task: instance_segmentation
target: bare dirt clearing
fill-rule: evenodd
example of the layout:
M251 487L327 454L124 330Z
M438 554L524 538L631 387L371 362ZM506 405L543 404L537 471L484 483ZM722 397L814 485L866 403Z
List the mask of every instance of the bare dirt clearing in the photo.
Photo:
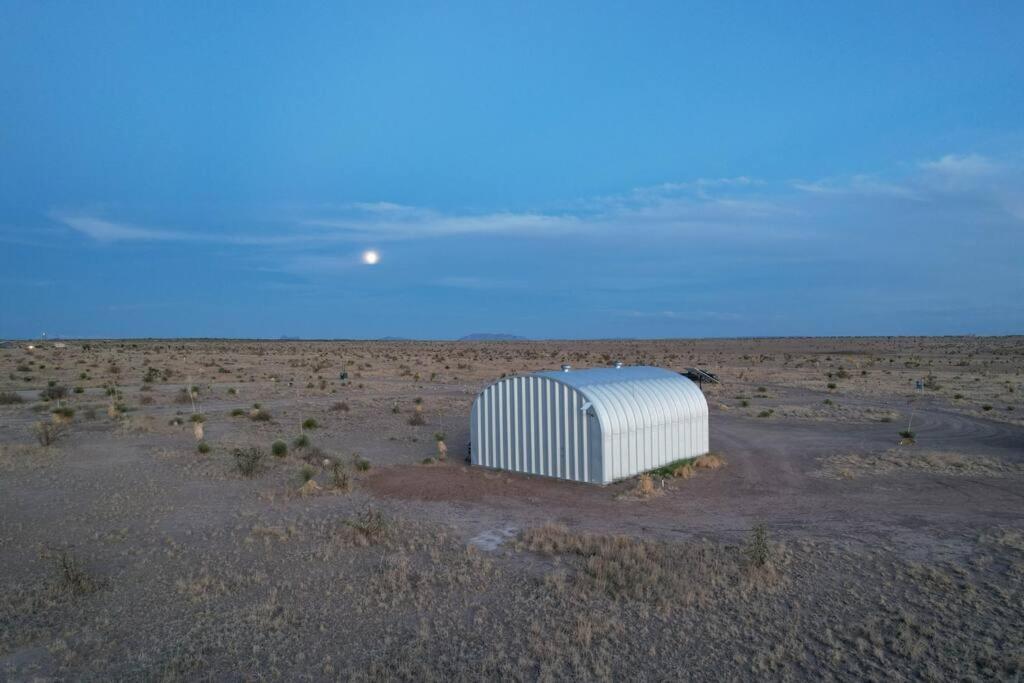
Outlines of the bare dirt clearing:
M0 349L0 679L41 679L579 679L694 678L1015 678L1024 668L1024 338L888 338L494 343L162 341L68 343L66 348ZM654 494L636 495L637 480L597 487L470 468L464 464L470 402L482 385L506 373L621 361L673 367L706 366L725 382L705 388L711 408L711 444L726 466L653 481Z

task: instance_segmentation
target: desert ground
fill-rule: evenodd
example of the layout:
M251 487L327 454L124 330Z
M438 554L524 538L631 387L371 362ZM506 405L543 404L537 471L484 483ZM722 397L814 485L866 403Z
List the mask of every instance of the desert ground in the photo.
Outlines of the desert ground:
M9 344L0 354L0 680L522 680L837 679L1020 680L1024 665L1024 337L492 342L76 341ZM678 369L696 365L718 374L723 383L707 386L713 459L603 487L483 470L465 464L470 403L482 386L504 375L552 368L606 366L616 360Z

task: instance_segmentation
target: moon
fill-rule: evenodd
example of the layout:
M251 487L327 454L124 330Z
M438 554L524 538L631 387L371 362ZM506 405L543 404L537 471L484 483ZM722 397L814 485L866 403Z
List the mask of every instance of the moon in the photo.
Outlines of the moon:
M379 253L375 250L370 249L363 252L362 257L362 262L367 265L375 265L379 262L380 258Z

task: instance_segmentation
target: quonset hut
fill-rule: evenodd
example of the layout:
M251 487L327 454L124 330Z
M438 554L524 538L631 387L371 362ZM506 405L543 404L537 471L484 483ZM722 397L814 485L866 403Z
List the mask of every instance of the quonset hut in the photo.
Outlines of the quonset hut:
M576 370L564 365L562 370L504 378L486 387L473 402L471 420L471 463L485 467L592 483L605 484L668 464L675 460L702 455L709 451L708 406L702 391L690 380L671 370L645 366L624 367L617 363L615 368Z

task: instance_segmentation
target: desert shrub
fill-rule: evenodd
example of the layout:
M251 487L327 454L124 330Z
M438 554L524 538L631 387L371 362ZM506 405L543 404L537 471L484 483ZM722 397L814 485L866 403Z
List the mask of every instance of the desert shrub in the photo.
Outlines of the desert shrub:
M205 418L202 414L196 413L190 416L190 421L194 423L200 423L205 422Z
M988 404L986 404L981 406L983 411L988 411L992 410L992 406Z
M743 399L740 403L741 407L749 407L750 403L749 400Z
M831 382L827 384L827 388L831 390L837 389L835 388L838 386L834 383Z
M315 476L316 472L315 468L308 464L305 464L300 470L300 478L304 484L305 483L311 480Z
M425 465L429 465L434 464L435 460L433 457L426 457L420 462Z
M828 405L833 405L833 401L831 399L827 398L825 400L824 398L823 404Z
M915 436L915 432L908 429L902 431L898 433L902 438L914 440Z
M188 404L192 403L193 399L192 395L187 388L181 387L174 397L174 402L178 404Z
M302 425L303 429L315 429L319 427L319 423L313 418L308 418L303 421Z
M446 436L444 432L435 432L434 437L435 441L436 441L440 442L445 440Z
M415 412L408 418L407 423L411 426L421 426L426 424L425 420L422 413L418 412Z
M358 544L363 545L374 545L386 540L389 535L392 526L389 520L378 510L370 508L353 518L348 519L344 521L345 526L351 529Z
M300 434L293 442L293 447L300 449L308 447L310 445L310 441L308 437L304 434Z
M768 533L765 524L757 524L752 528L745 545L744 550L747 559L751 566L756 567L763 567L769 563L771 550L768 540Z
M154 398L150 396L142 396L140 399L140 404L145 405L152 405L154 402Z
M766 418L770 417L773 413L774 411L771 409L766 409L768 410L763 410L756 415L760 418Z
M250 417L253 421L262 422L268 422L272 419L270 413L260 407L259 409L255 409L250 413Z
M233 396L237 394L237 390L233 387L227 389L227 394Z
M206 454L210 452L211 448L205 441L200 441L197 446L197 451L202 454Z
M65 429L63 425L54 423L49 421L41 421L34 424L33 430L37 440L41 446L47 447L57 441L65 433Z
M332 405L331 410L341 412L347 412L351 411L349 405L345 402L337 402Z
M24 402L23 398L15 392L0 392L0 405L9 405L20 404Z
M236 408L230 411L230 415L233 417L238 417L243 416L247 413L244 409Z
M341 462L334 460L330 464L331 472L332 486L336 489L345 492L351 491L352 487L351 478Z
M233 456L235 460L237 469L245 476L250 477L254 476L261 468L264 454L258 447L249 447L245 448L237 448L233 450Z
M271 449L272 454L277 457L286 457L288 448L286 442L282 440L277 440L273 442Z
M400 413L400 409L397 403L397 402L393 404L391 411L394 415Z
M66 419L70 419L74 416L75 412L73 409L68 406L62 406L56 408L51 411L56 416Z
M53 383L52 383L40 392L40 399L46 401L63 399L67 397L68 393L67 387Z
M372 467L369 461L357 454L353 454L353 464L354 468L358 471L367 471Z
M68 552L61 552L56 559L57 583L58 590L75 595L85 595L96 591L102 586L101 582L91 576L78 560Z

